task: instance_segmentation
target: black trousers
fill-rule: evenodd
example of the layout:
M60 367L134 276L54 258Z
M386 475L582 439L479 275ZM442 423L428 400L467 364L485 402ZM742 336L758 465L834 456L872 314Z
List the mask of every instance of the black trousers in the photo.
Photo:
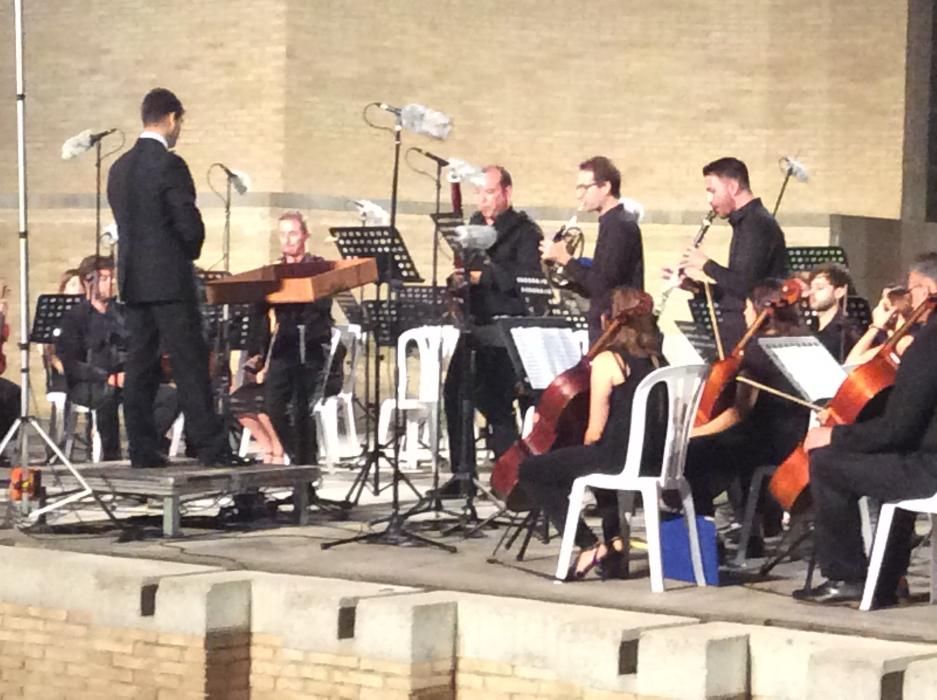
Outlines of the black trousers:
M102 441L102 457L104 461L117 460L121 458L121 451L119 429L119 407L124 399L122 390L108 385L104 382L77 382L69 388L68 397L70 402L96 410L97 427ZM162 384L158 387L153 406L154 422L160 441L160 450L165 451L165 435L172 425L179 411L176 390L168 385Z
M0 377L0 440L5 435L20 414L21 389L17 384L3 377Z
M615 473L621 470L623 452L616 457L610 452L597 445L583 445L556 449L546 454L529 457L521 463L519 470L519 485L540 507L561 534L564 528L569 504L569 496L573 481L580 476L596 473ZM620 535L620 520L618 502L615 492L597 489L595 493L602 520L603 535L606 542ZM581 548L589 548L599 541L580 516L575 538L576 545Z
M162 302L141 304L127 304L126 318L129 337L124 394L124 411L129 443L129 455L132 462L146 462L158 456L160 437L154 415L154 405L160 385L160 347L168 352L172 364L174 380L178 389L179 404L185 416L187 443L202 461L209 462L231 450L221 421L214 411L208 365L208 348L202 335L201 318L195 302Z
M482 345L475 347L475 365L471 386L466 386L467 371L470 360L470 336L463 335L459 340L450 362L444 385L444 406L448 433L451 469L454 473L461 470L474 470L476 463L475 446L473 434L464 435L466 424L462 402L463 392L471 392L471 398L475 408L486 418L491 432L489 445L497 457L507 450L519 437L513 404L517 378L506 348ZM463 439L465 443L467 457L463 458Z
M752 476L756 468L777 463L777 458L772 452L769 441L752 431L752 426L742 423L714 435L694 438L689 443L684 475L690 485L697 515L714 516L714 499L738 480L741 492L747 494ZM732 504L738 508L744 503Z
M937 454L911 453L860 454L830 447L810 451L810 485L815 511L815 543L817 559L824 577L861 583L866 576L867 564L862 541L858 499L864 496L883 501L889 501L929 497L937 491ZM906 573L909 564L915 514L898 509L895 513L878 589L885 594L893 594L899 578Z
M305 364L296 359L271 358L264 383L264 400L266 411L293 464L316 464L318 448L312 410L323 389L323 369L325 362L325 353L311 349L306 353Z

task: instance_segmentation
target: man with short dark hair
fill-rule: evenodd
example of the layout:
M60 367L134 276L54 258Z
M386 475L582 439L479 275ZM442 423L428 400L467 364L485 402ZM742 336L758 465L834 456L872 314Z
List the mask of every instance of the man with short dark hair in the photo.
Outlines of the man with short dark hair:
M851 282L849 274L845 267L837 263L830 262L821 264L813 269L810 276L808 302L811 310L816 313L817 326L814 333L827 350L838 360L842 364L862 332L852 320L846 316L845 307Z
M128 337L124 315L120 306L113 301L113 259L91 255L82 260L78 271L86 298L67 312L62 319L61 331L56 340L56 353L63 363L69 402L95 410L97 427L101 440L103 461L121 459L118 408L121 402L125 380L124 362ZM178 413L176 393L171 386L159 384L153 408L157 433L162 441Z
M937 316L931 307L922 317L924 325L902 356L883 415L856 424L814 428L808 432L804 445L810 456L810 486L815 512L815 553L826 582L814 589L794 592L795 597L826 603L861 599L867 564L862 540L858 502L864 496L884 502L931 497L937 492L937 362ZM899 579L906 573L909 562L916 514L898 509L895 513L876 594L876 605L894 605ZM908 286L913 307L918 306L937 293L937 254L931 253L917 258L908 271Z
M171 91L158 87L146 95L140 108L144 129L134 146L111 166L108 181L108 198L120 232L119 263L119 291L126 305L129 340L124 397L131 466L138 467L165 466L166 458L159 452L159 435L153 419L153 406L160 380L160 347L169 353L185 419L187 443L205 466L234 466L250 463L233 455L222 423L213 410L208 364L209 352L202 334L202 321L198 306L193 261L199 257L206 232L195 201L195 186L185 161L170 150L177 144L185 112L180 101Z
M573 289L591 300L588 314L590 342L594 342L601 334L601 317L609 308L611 290L622 285L644 291L643 245L640 229L633 215L626 211L620 200L621 174L607 157L597 156L580 163L576 188L580 211L598 212L599 228L591 266L585 266L577 259L572 258L563 240L545 244L543 259L565 266L564 274L573 282Z
M738 158L724 157L710 163L703 167L704 184L711 207L718 217L728 219L732 229L728 265L724 266L709 258L702 246L697 248L689 247L684 253L681 263L682 273L695 281L715 281L714 296L722 311L721 336L727 353L744 334L745 326L742 315L746 296L755 283L771 278L784 278L787 270L786 244L783 232L772 215L752 193L747 166Z

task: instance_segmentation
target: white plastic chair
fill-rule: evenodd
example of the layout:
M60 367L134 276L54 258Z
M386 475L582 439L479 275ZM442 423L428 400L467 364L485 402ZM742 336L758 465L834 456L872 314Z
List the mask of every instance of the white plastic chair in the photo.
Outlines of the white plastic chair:
M705 586L695 510L689 485L683 474L690 431L708 368L705 364L658 368L644 378L635 391L632 410L629 442L622 471L617 474L591 474L576 479L573 483L555 576L560 583L567 573L572 555L575 535L583 504L585 489L589 487L620 491L641 492L645 519L652 592L664 592L660 534L659 502L662 490L679 490L687 525L694 576L698 586ZM666 385L669 402L666 436L660 473L654 476L641 476L640 472L644 442L647 405L651 390L660 383Z
M382 401L378 421L378 433L380 441L385 444L390 440L394 409L398 406L405 418L405 434L401 441L399 453L400 463L411 469L418 468L419 462L429 460L436 469L440 445L440 437L437 431L438 417L440 406L440 381L442 366L453 354L459 335L459 330L451 326L423 326L404 331L398 338L396 355L398 375L397 399L389 398ZM419 374L416 396L408 396L409 376L407 358L407 348L411 343L416 346L419 366Z
M868 612L871 608L881 569L895 511L899 508L907 511L929 515L932 530L930 536L931 545L930 600L931 605L937 603L937 531L934 526L937 522L937 494L928 498L913 499L883 504L880 511L871 553L869 566L862 599L860 605L860 610Z
M332 469L340 460L358 456L361 451L361 442L357 429L354 408L354 398L357 366L361 348L366 339L359 324L352 324L345 326L334 326L333 331L329 368L340 341L347 350L346 361L348 368L345 374L341 391L336 395L319 399L313 409L317 427L320 448L326 467Z

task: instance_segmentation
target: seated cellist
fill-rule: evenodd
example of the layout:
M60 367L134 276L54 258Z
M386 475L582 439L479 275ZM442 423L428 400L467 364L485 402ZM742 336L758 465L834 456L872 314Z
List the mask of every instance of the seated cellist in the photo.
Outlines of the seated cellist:
M594 473L616 473L623 467L629 436L634 391L643 378L664 363L660 350L661 336L652 312L654 303L646 293L631 288L619 287L611 291L609 315L603 319L603 327L607 326L610 318L623 318L623 324L604 350L594 357L591 366L589 417L583 445L559 448L545 454L529 457L520 464L519 485L542 510L560 532L564 528L572 481L581 476ZM617 500L610 492L597 492L597 497L602 515L604 537L601 542L581 519L576 535L576 544L581 550L566 580L580 580L594 568L602 578L618 576L624 547L621 539ZM656 421L649 415L647 440L652 440L645 451L651 458L662 450L664 429L653 430L664 420ZM666 414L666 395L651 395L662 416Z
M767 280L754 285L746 300L744 310L746 325L751 326L763 308L772 307L760 328L746 345L732 395L729 387L731 401L727 407L704 424L693 428L685 466L685 475L690 484L697 514L704 516L714 516L714 499L738 478L742 493L747 493L752 474L756 468L769 465L779 465L798 445L806 433L810 410L770 392L775 391L788 395L797 395L794 388L757 342L758 337L804 335L806 331L795 306L782 304L782 282L775 280ZM749 550L757 550L761 545L760 534L753 537ZM759 383L765 390L747 382ZM780 509L775 510L778 520ZM736 504L736 511L743 504Z
M866 495L881 502L932 497L937 491L937 318L932 311L937 294L937 253L920 255L910 267L908 281L912 307L918 312L922 327L902 357L894 377L894 385L881 415L861 423L813 428L803 444L810 457L810 486L815 512L815 550L818 565L827 580L816 589L795 591L795 597L821 603L832 603L861 599L867 564L862 541L858 500ZM876 606L896 604L898 582L908 569L916 514L898 509L895 514L874 600Z

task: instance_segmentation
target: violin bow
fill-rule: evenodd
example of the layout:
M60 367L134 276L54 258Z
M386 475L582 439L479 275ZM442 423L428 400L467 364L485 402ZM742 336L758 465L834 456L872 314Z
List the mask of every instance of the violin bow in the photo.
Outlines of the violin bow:
M783 392L761 383L742 376L737 376L736 379L737 382L746 384L765 392L794 403L808 408L816 412L820 412L825 409L818 405L802 399L793 395Z

